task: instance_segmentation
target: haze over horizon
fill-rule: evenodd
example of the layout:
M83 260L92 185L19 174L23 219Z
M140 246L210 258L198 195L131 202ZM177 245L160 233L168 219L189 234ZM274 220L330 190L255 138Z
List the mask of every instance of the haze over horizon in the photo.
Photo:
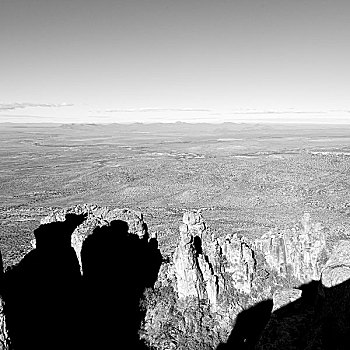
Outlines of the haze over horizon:
M129 122L272 122L295 123L350 123L350 103L348 98L350 90L350 49L348 44L350 40L350 4L346 1L297 1L273 0L229 1L189 0L185 1L155 0L138 1L84 0L63 1L37 0L3 0L0 4L0 38L2 45L0 93L0 122L122 123Z

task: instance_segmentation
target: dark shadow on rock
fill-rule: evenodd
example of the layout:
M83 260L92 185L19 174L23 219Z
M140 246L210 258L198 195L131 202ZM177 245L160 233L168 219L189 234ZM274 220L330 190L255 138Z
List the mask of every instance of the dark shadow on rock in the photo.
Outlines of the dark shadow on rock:
M70 243L71 235L76 227L86 218L81 215L67 215L65 222L57 222L41 225L35 230L36 248L27 254L17 265L6 271L3 280L3 289L2 293L5 303L5 311L8 329L13 349L17 350L26 349L76 349L79 343L80 329L80 311L79 301L81 278L79 263L76 255Z
M226 344L220 344L217 348L217 350L227 350L231 349L238 350L247 350L254 349L255 345L257 342L270 317L273 306L273 301L269 299L260 302L253 306L243 311L237 316L236 320L235 325L230 335Z
M320 281L312 281L299 287L303 291L300 298L280 308L273 312L254 349L258 350L297 349L309 349L344 350L350 348L350 279L340 284L329 288L324 287Z
M157 277L161 262L161 257L155 238L148 241L147 236L143 239L128 232L128 224L122 220L111 221L109 226L99 227L94 230L93 234L87 237L83 244L81 255L82 263L84 289L86 294L84 309L88 311L84 317L88 321L86 325L86 334L88 334L86 349L117 349L121 348L140 349L145 348L139 339L138 331L143 316L140 311L139 302L145 288L153 285Z
M202 248L202 244L201 239L199 236L195 236L193 242L196 253L197 256L201 254L203 254Z

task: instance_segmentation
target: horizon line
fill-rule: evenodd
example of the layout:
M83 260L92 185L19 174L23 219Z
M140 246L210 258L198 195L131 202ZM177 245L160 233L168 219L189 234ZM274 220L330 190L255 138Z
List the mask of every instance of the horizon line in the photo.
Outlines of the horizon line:
M197 124L217 125L230 124L240 124L238 125L247 124L262 125L266 124L281 125L333 125L337 126L346 125L346 126L350 125L350 119L348 123L340 122L329 122L325 121L323 122L317 121L311 122L313 121L279 121L281 122L273 121L236 121L238 122L230 121L222 121L218 122L208 121L184 121L178 120L176 121L154 121L146 122L148 121L118 122L76 122L40 121L17 121L3 121L5 122L0 121L0 124L6 124L25 125L29 124L52 125L98 125L104 126L109 125L137 125L139 124L144 125L165 124L163 125L184 124L194 125Z

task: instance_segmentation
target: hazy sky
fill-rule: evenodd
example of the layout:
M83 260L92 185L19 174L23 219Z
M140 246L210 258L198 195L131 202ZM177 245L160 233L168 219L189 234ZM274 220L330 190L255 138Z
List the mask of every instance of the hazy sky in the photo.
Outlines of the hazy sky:
M133 121L295 121L350 122L350 1L325 0L317 0L244 0L240 1L174 0L0 0L0 121L126 122Z

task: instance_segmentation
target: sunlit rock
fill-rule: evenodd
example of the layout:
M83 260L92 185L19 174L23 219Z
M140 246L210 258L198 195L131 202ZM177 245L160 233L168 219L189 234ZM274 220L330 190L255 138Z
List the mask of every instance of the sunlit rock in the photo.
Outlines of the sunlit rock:
M281 290L277 290L273 295L273 311L277 310L284 306L289 304L289 303L293 302L301 297L302 293L302 291L298 289L283 289Z
M350 279L350 240L341 240L336 244L330 257L323 269L321 278L322 284L326 287L332 287L337 285Z
M10 348L10 340L6 323L6 316L4 312L4 302L1 296L0 299L0 350L9 350Z
M188 230L185 224L180 227L180 240L173 257L174 266L176 274L177 288L177 292L180 299L192 296L199 299L204 299L204 282L198 263L194 246L194 238Z
M250 293L254 276L256 262L255 262L253 250L249 246L244 240L243 238L236 234L227 235L223 241L219 240L218 241L222 254L225 260L225 262L221 268L221 270L230 274L235 288L240 291L248 294Z
M324 231L321 225L312 223L309 214L305 214L300 224L291 229L279 230L272 230L265 234L258 240L255 243L254 247L262 252L269 266L283 276L290 274L303 283L319 279L321 274L322 267L325 262L326 241Z

